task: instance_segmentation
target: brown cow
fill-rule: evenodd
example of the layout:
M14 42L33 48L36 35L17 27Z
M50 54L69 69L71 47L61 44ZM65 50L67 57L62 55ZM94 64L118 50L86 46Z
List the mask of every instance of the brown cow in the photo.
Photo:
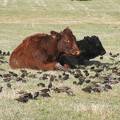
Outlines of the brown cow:
M57 61L57 58L60 54L75 55L75 56L80 54L80 52L76 44L76 39L72 32L68 27L61 32L60 33L53 31L52 30L50 35L46 34L40 34L42 33L35 34L24 39L24 40L12 53L10 57L10 59L9 63L12 69L20 68L29 68L34 69L51 70L60 69L60 68L64 69L64 67L60 65Z

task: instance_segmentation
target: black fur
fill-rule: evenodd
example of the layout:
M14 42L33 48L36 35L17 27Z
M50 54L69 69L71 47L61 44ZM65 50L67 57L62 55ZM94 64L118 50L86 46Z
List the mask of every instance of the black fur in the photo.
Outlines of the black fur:
M71 65L69 66L74 67L75 65L84 64L85 59L86 60L89 60L94 58L100 55L104 55L106 52L101 43L98 37L97 36L93 36L89 37L90 36L85 36L83 40L77 41L77 44L81 52L79 56L75 57L75 56L62 55L60 56L58 61L63 65L66 64Z

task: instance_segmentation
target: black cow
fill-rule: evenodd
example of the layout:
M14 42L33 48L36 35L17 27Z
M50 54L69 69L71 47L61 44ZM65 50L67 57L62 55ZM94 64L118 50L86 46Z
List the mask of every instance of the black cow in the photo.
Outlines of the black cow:
M90 36L85 36L83 40L77 41L77 44L81 52L82 53L78 56L62 55L60 56L58 61L62 64L62 65L67 64L71 66L73 68L76 66L74 65L84 64L84 61L92 59L100 55L104 55L106 52L101 43L98 37L97 36L93 36L89 37Z

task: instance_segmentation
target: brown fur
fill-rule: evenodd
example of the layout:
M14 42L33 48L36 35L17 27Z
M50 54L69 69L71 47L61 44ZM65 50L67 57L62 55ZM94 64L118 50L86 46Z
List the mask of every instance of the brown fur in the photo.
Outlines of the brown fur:
M76 39L72 32L69 28L65 28L61 33L54 32L56 31L51 31L51 33L50 35L46 34L40 34L42 33L35 34L24 39L22 43L13 51L10 57L10 59L9 63L12 69L20 68L26 68L37 69L48 70L52 70L56 69L56 65L57 61L56 60L59 55L59 54L63 53L64 54L72 54L77 55L79 54L79 50L76 44Z

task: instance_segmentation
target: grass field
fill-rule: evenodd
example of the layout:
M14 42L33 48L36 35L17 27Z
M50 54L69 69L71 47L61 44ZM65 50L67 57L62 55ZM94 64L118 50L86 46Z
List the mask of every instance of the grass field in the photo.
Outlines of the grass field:
M60 31L69 26L73 31L77 39L81 39L87 35L98 35L100 38L108 54L111 51L115 53L120 51L120 15L120 0L94 0L88 1L54 0L0 0L0 49L8 51L12 51L25 37L31 34L38 32L43 32L48 33L52 30ZM115 85L111 91L98 94L94 93L90 94L81 91L81 86L74 86L72 83L73 79L72 76L70 80L59 84L63 85L67 85L71 87L75 92L76 96L71 97L64 94L53 94L51 98L41 98L37 100L32 100L25 104L16 102L14 99L16 96L16 91L21 90L34 91L38 89L35 85L40 81L37 79L29 79L27 83L18 83L12 80L12 84L14 89L10 89L6 87L6 83L0 80L0 85L5 86L2 93L0 93L0 120L120 120L120 84ZM0 66L1 68L5 68L7 70L11 70L7 63ZM51 72L54 74L58 74L61 72ZM30 71L34 73L37 71Z

